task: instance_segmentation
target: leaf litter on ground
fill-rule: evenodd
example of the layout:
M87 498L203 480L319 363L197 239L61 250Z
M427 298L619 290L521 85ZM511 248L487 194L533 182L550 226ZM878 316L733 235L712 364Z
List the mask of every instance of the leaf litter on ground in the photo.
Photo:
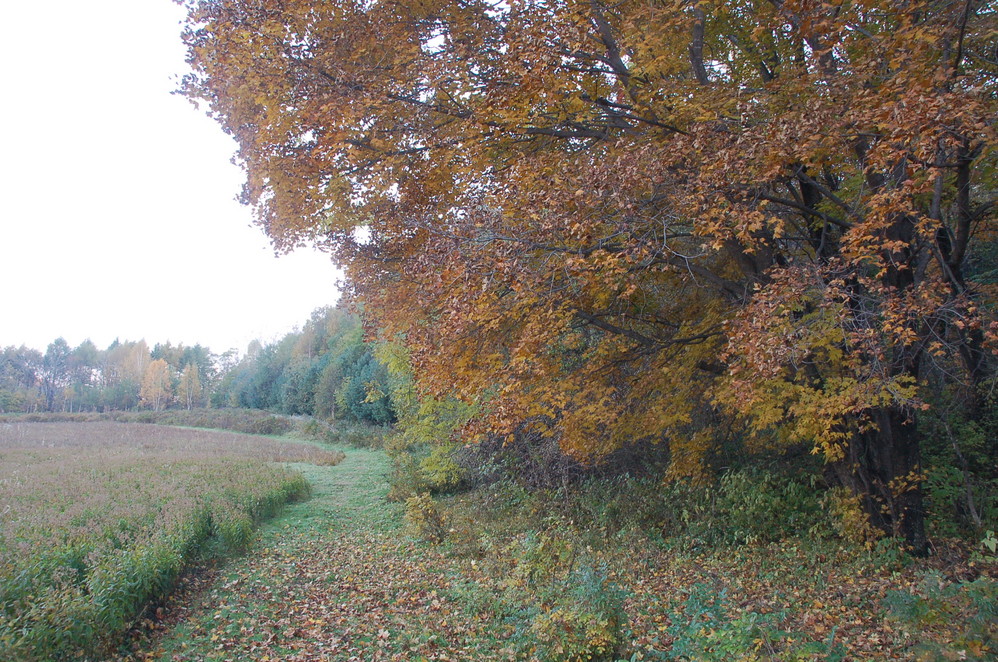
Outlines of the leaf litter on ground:
M455 554L445 546L431 546L405 534L400 507L385 502L387 461L379 451L352 449L338 467L300 466L313 483L313 500L288 507L282 516L262 529L253 551L193 580L190 592L170 600L150 622L128 659L173 662L248 660L301 662L371 660L523 660L524 650L511 644L515 626L480 601L468 601L462 593L469 585L485 596L501 594L504 579L495 572L501 565L476 562L476 554ZM792 659L929 659L917 651L927 637L940 648L959 640L960 622L938 624L922 634L890 618L882 603L889 591L916 591L925 573L936 572L949 583L996 577L996 564L971 560L967 545L942 542L931 559L895 566L848 548L812 547L785 542L762 546L696 551L610 546L599 554L614 569L613 579L627 590L627 637L622 653L636 660L672 660L677 628L690 627L684 604L697 586L723 597L731 618L750 613L774 628L771 642L764 631L755 644L754 659L774 659L801 644L825 645L825 654ZM991 649L972 650L969 659L987 659ZM489 526L485 519L464 526Z

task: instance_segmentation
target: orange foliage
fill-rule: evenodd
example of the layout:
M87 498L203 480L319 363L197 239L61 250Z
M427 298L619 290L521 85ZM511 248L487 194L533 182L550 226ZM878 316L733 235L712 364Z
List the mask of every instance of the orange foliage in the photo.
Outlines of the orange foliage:
M248 174L244 197L280 250L311 242L330 248L347 270L350 290L383 333L408 345L420 387L432 394L449 393L482 408L468 433L510 435L527 428L557 436L566 452L592 459L636 438L670 440L677 474L697 474L712 435L704 431L737 413L760 442L808 442L835 463L871 434L903 462L883 470L882 483L913 471L905 436L921 403L915 390L928 360L980 381L993 331L970 273L976 243L993 231L995 219L996 11L986 3L782 0L655 2L434 0L426 1L190 0L187 39L194 72L184 83L187 95L203 102L240 144L239 159Z

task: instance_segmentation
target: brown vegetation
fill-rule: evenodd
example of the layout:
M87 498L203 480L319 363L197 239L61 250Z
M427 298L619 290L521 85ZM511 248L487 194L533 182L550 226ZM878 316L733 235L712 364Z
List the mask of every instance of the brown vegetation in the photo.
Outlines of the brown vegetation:
M344 454L305 445L231 433L116 423L4 423L0 424L0 647L16 660L48 660L100 650L131 624L147 603L171 590L181 570L209 552L242 550L251 540L254 524L274 514L287 501L307 497L310 486L300 474L270 463L274 462L309 462L328 465L339 463Z

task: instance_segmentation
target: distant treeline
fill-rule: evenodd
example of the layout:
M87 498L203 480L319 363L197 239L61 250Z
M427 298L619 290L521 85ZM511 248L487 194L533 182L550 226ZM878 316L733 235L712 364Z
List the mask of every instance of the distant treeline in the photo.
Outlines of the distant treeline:
M355 420L381 425L394 423L395 417L389 398L388 372L374 357L371 344L364 342L361 319L340 309L324 308L316 311L302 329L288 334L283 339L268 345L252 344L246 356L224 374L212 395L212 404L219 407L230 406L266 409L292 415L312 415L319 418Z
M264 345L255 340L241 359L233 349L218 355L201 345L156 344L151 350L145 341L115 341L103 351L88 339L74 349L62 338L55 339L44 352L23 346L0 348L0 413L67 412L212 407L248 407L279 412L387 424L394 421L386 370L374 359L358 318L340 309L325 308L316 310L300 330L293 331L275 343Z

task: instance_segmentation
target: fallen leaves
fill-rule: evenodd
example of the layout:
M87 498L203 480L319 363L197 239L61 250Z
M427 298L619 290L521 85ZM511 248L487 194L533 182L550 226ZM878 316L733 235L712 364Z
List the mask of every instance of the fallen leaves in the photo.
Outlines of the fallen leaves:
M169 662L282 661L296 662L518 660L510 641L513 634L490 597L501 594L504 578L496 569L504 566L487 556L474 559L447 556L445 547L429 546L403 536L400 512L384 507L379 495L386 491L376 463L363 470L346 462L344 467L313 469L319 476L337 476L336 482L317 483L313 501L293 506L277 525L266 528L252 554L231 561L224 571L216 569L184 580L185 589L150 615L142 645L130 660ZM841 644L848 659L878 660L915 659L924 643L954 639L945 622L924 633L914 633L885 617L884 598L890 591L916 590L921 576L932 569L952 581L967 581L996 569L968 563L968 550L954 543L940 543L935 556L899 569L879 564L866 551L786 542L765 546L709 549L702 551L656 550L650 546L611 546L596 552L629 594L625 604L630 634L626 652L656 659L672 654L672 635L685 617L683 606L693 586L708 586L711 594L724 597L730 619L757 614L761 624L774 623L785 635L761 639L759 645L775 649L831 642ZM484 516L474 523L479 534L499 535Z

